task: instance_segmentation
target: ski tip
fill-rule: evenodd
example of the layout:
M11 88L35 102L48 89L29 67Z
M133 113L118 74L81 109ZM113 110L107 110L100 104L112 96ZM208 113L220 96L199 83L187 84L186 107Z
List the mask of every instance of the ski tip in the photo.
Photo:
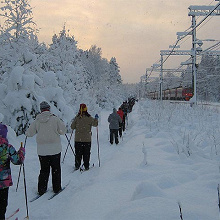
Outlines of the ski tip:
M18 208L19 209L15 210L13 214L12 214L8 217L5 219L7 220L11 219L15 214L19 212L20 209Z

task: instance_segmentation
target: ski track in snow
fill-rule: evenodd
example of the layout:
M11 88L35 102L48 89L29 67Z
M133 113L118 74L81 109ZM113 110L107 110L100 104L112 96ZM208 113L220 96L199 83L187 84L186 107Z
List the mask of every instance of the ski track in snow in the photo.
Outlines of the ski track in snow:
M64 163L62 165L62 184L64 185L71 181L67 188L53 199L48 202L48 198L52 195L51 175L49 181L48 192L36 201L29 203L29 213L30 219L35 220L42 219L49 220L53 219L78 220L161 220L173 220L180 219L180 215L178 206L178 202L182 204L183 219L194 220L215 220L219 219L217 188L219 181L219 164L215 157L212 161L204 152L204 157L192 154L189 158L183 153L178 154L177 149L171 142L172 139L168 130L160 129L156 127L143 116L144 110L140 102L136 104L128 119L128 127L120 140L119 145L110 145L108 136L109 132L107 118L111 111L103 111L101 117L99 124L99 134L101 167L98 167L98 158L96 134L96 128L92 129L93 133L91 159L91 166L94 162L95 167L88 171L81 173L78 171L72 173L74 166L74 155L69 147ZM25 166L28 198L28 201L34 197L37 191L37 183L39 171L39 164L36 152L36 147L35 138L27 138ZM19 184L18 192L15 192L19 167L11 165L14 185L9 189L9 203L7 211L7 216L19 207L20 211L17 215L20 220L26 216L23 181L23 172ZM24 135L16 138L11 138L11 142L18 150L19 142L24 141ZM64 135L62 139L63 150L61 160L61 162L68 143ZM176 130L180 129L182 125L178 125ZM74 146L73 137L70 144Z

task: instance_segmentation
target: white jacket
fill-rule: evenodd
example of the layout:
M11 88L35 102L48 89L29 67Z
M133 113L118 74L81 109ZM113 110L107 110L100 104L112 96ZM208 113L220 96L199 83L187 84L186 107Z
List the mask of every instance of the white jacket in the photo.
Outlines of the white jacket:
M56 116L52 114L48 111L45 111L38 115L37 115L36 119L29 127L26 132L26 136L31 137L37 134L36 138L37 146L37 151L38 155L42 156L53 155L60 153L62 150L60 135L64 135L66 133L66 129L65 125L62 120L61 120Z

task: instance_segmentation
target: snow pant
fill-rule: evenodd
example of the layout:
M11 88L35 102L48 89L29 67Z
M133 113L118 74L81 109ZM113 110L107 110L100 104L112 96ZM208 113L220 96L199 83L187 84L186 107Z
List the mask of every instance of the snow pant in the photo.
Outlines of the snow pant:
M126 117L124 113L122 123L122 130L125 131L125 119Z
M9 187L2 189L0 189L0 220L4 220L5 218L6 209L8 204L8 195Z
M83 158L83 164L85 168L85 169L89 169L90 154L91 146L91 142L75 142L75 168L77 169L81 166L81 162Z
M53 191L56 193L60 191L61 189L61 170L60 161L61 153L54 155L43 156L39 156L40 164L41 168L38 180L38 192L40 195L44 194L47 190L48 183L50 172L50 167L52 170L52 181Z
M122 123L119 123L119 135L121 138L122 134L122 125L123 127Z
M118 136L118 129L110 129L110 142L112 145L115 139L115 143L118 144L119 143Z

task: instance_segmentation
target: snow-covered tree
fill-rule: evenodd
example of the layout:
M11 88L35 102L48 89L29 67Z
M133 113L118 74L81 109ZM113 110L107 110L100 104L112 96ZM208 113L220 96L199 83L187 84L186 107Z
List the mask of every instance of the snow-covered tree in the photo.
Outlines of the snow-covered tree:
M204 55L202 58L201 62L198 69L198 78L197 85L198 95L200 100L213 101L219 101L220 99L220 87L219 83L220 79L220 61L218 56L210 56Z
M110 75L109 73L110 80L112 80L114 84L122 84L122 80L120 74L120 69L117 62L115 57L112 57L110 61Z
M6 116L1 120L13 128L18 135L24 133L29 123L33 121L36 115L39 111L39 106L40 102L45 100L50 103L52 112L62 118L68 126L77 111L80 103L85 102L91 111L96 112L99 108L116 107L123 101L123 93L120 73L116 58L112 58L110 62L106 59L102 57L101 48L93 46L88 50L84 51L77 48L77 41L64 26L59 34L53 36L51 45L47 46L43 43L39 43L38 39L33 27L34 24L32 14L32 10L27 0L17 0L11 1L7 0L3 0L1 10L1 14L5 19L4 26L1 26L0 33L0 99L0 116Z
M33 120L38 112L38 107L39 101L38 103L39 95L36 93L39 89L39 85L43 83L39 78L32 73L27 71L21 66L16 66L9 74L5 73L3 82L0 84L1 94L1 106L2 106L1 110L4 116L5 114L4 123L9 125L15 130L18 135L24 133L28 126L29 122Z
M27 0L13 0L15 1L7 0L0 2L4 5L0 9L0 14L4 19L4 24L1 28L0 37L0 51L1 49L0 58L0 62L2 67L0 74L5 74L3 73L12 71L13 67L18 66L27 66L28 69L29 67L36 63L36 57L34 53L35 48L38 47L38 40L33 27L34 25L32 14L32 9Z
M32 9L28 1L29 0L4 0L0 2L4 5L0 8L1 12L0 17L1 15L4 19L4 25L2 28L7 35L11 38L15 38L17 39L25 36L29 36L35 31L33 27L35 24L33 21L32 13Z

